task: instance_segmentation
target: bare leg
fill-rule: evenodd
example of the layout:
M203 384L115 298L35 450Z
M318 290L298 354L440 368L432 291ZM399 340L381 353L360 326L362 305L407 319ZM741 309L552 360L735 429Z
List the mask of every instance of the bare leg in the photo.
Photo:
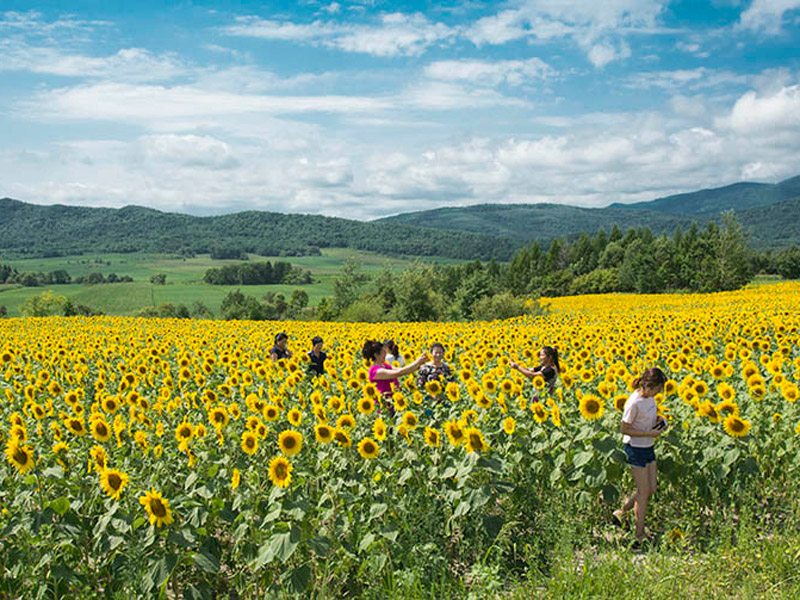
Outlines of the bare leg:
M648 467L632 467L631 469L636 489L634 505L636 525L635 534L637 540L645 538L645 518L650 491L650 476L648 471Z

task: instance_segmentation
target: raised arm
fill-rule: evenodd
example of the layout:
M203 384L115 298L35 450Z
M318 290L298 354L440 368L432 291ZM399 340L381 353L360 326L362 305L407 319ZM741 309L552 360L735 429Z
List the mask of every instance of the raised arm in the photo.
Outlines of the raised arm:
M427 354L423 353L412 363L403 367L397 368L388 368L384 367L377 369L374 376L376 380L388 380L395 379L415 371L428 360Z

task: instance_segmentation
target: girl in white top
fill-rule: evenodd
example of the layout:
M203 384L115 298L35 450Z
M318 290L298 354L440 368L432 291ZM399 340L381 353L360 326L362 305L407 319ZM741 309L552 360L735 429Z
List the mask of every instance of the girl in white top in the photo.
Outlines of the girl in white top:
M613 515L616 522L622 525L625 514L633 508L636 522L635 538L637 542L645 541L645 516L649 498L655 493L657 484L656 458L653 448L655 439L666 429L666 420L658 416L655 396L663 390L667 378L659 368L649 368L633 382L635 389L626 402L621 423L621 431L625 448L635 485L635 491Z

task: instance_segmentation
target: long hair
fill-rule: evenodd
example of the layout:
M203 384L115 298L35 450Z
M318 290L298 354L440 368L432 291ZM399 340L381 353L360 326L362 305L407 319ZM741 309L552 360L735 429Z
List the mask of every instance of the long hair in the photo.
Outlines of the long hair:
M548 357L550 357L553 361L555 368L558 373L561 371L559 361L559 356L557 348L549 346L544 346L542 349Z

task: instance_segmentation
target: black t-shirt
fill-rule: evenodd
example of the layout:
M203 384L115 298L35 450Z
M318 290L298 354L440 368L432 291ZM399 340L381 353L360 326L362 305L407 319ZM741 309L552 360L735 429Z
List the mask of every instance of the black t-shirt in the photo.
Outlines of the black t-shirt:
M319 356L315 355L314 351L310 351L308 355L310 359L309 367L308 368L309 372L313 372L319 375L323 375L325 371L324 368L324 363L327 357L327 355L324 351L320 351Z
M290 357L290 353L288 349L282 349L275 344L270 351L270 355L275 354L278 360L281 359L285 359Z
M555 368L550 366L546 367L539 365L534 370L534 372L540 374L544 379L546 383L550 384L555 380L556 374Z

